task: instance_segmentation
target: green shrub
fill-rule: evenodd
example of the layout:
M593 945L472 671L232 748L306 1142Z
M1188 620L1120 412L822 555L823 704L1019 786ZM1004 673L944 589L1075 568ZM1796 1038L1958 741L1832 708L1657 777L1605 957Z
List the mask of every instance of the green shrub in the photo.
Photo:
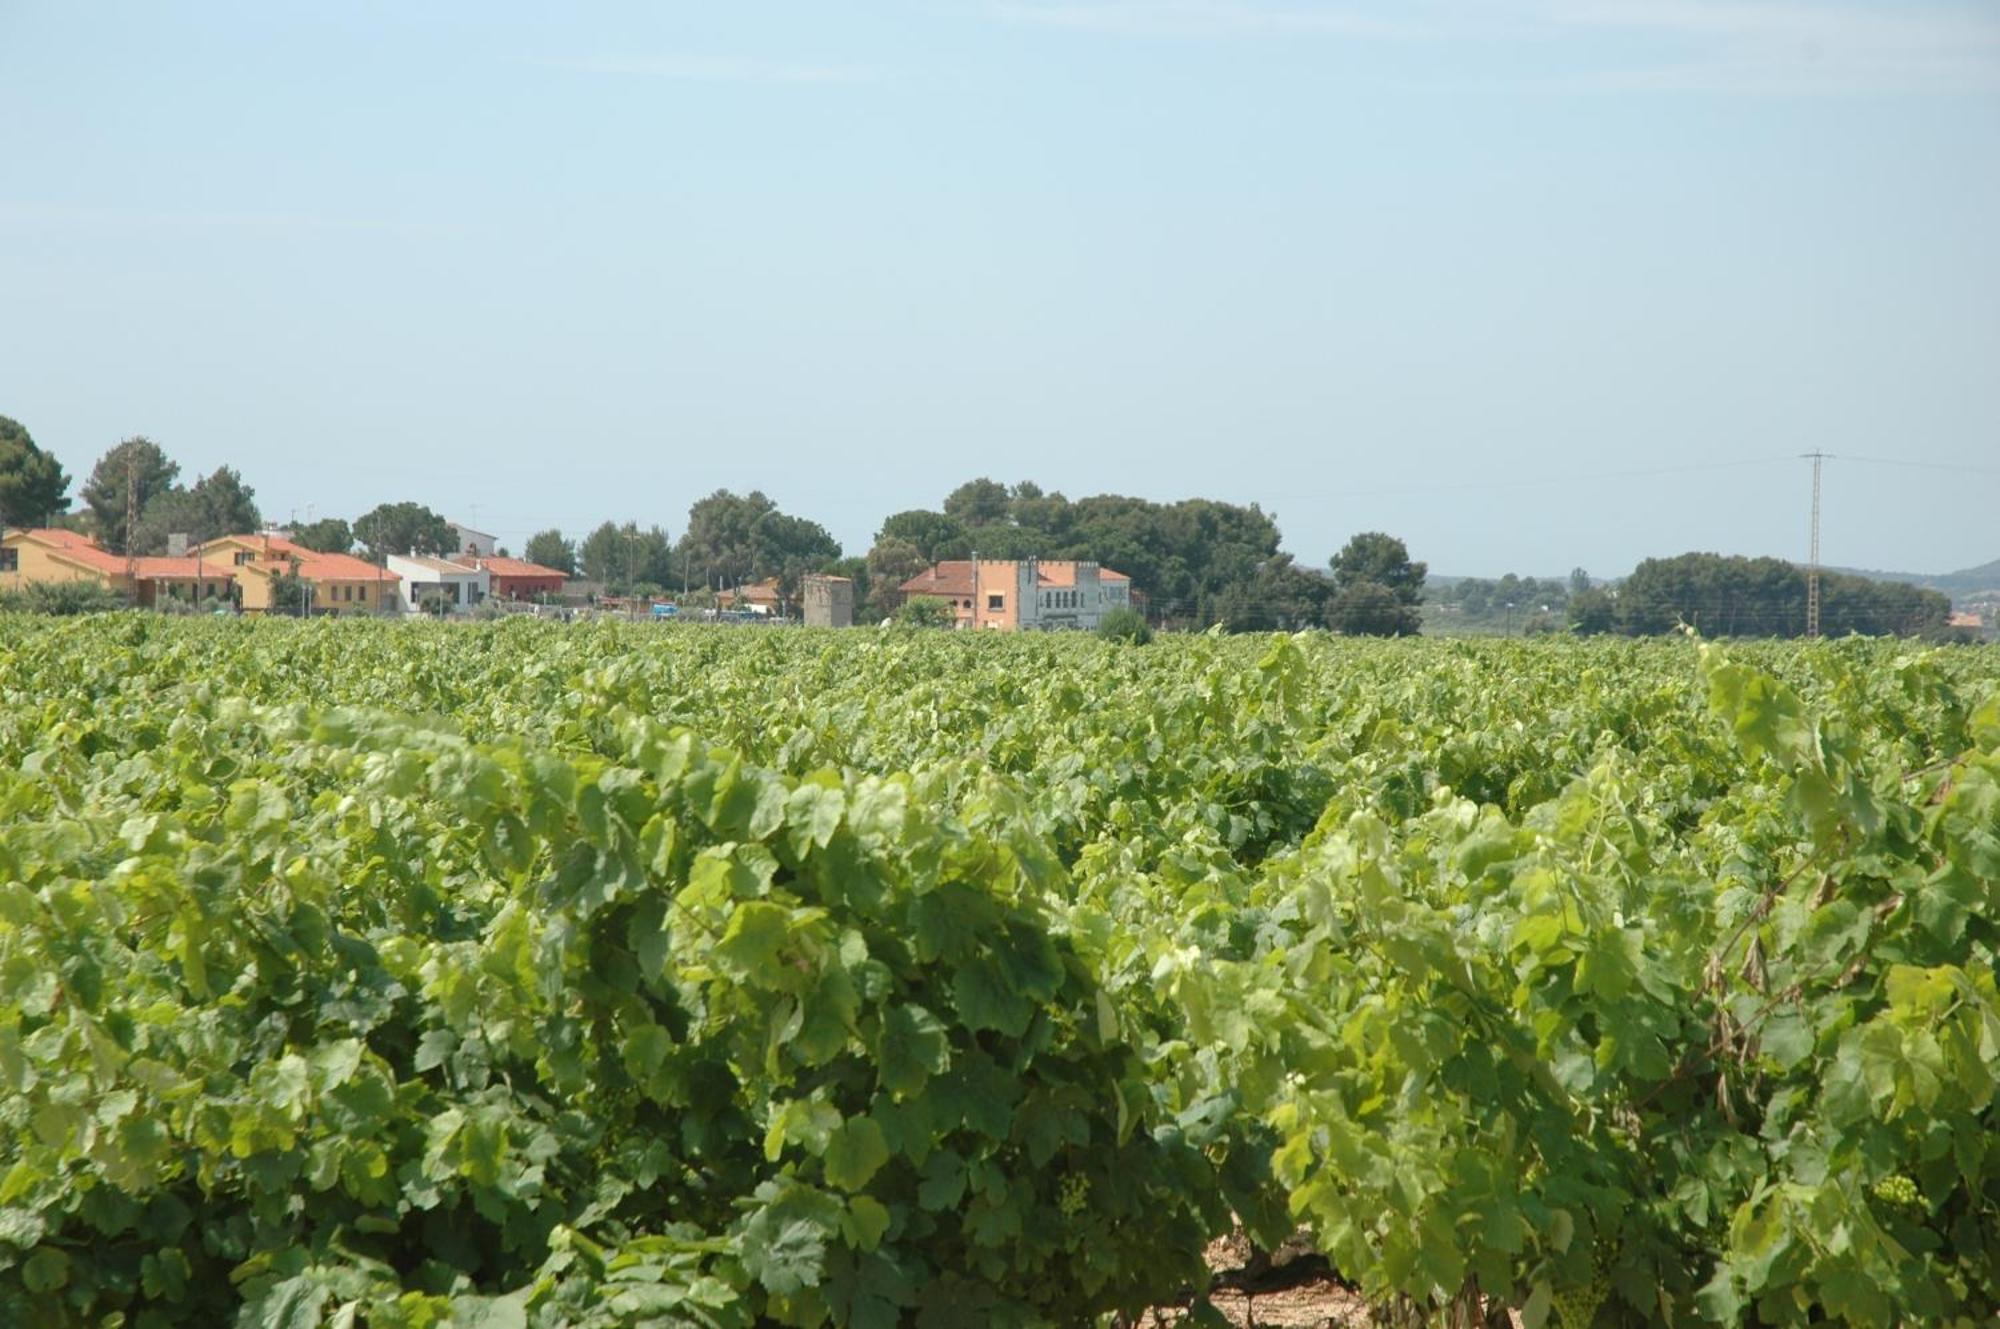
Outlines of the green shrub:
M1108 640L1124 641L1142 645L1151 641L1152 633L1143 616L1136 610L1129 608L1117 608L1103 614L1096 630L1098 637Z
M62 581L33 582L16 591L0 592L0 612L31 613L58 616L66 616L113 611L127 607L124 599L94 581Z
M950 627L956 618L952 608L947 601L933 597L912 597L902 605L896 616L900 624L913 627Z

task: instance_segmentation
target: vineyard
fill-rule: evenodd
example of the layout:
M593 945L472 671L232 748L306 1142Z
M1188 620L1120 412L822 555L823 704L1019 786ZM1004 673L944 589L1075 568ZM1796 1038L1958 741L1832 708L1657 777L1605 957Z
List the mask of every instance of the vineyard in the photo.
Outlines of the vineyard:
M1991 652L1875 643L1443 642L1201 636L1128 646L1076 636L199 621L0 618L0 1325L473 1327L1067 1325L1171 1315L1214 1324L1204 1248L1237 1229L1268 1250L1299 1230L1388 1325L1987 1325L2000 1309L2000 931L2000 663Z

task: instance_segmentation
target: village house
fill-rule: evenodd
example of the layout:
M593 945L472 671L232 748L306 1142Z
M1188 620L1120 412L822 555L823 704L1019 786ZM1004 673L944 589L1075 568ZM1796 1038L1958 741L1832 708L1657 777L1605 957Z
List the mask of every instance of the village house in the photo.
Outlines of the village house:
M411 614L442 613L449 615L465 614L490 595L492 578L489 571L469 563L423 555L391 555L386 560L390 574L398 579L404 611Z
M496 556L498 552L496 536L456 522L447 523L454 536L454 557L464 560Z
M952 610L956 627L1024 631L1093 630L1105 612L1133 604L1130 577L1089 561L1031 560L952 560L940 562L900 584L904 598L921 596L943 599Z
M132 594L125 557L108 552L87 537L68 530L49 528L45 529L8 529L0 539L0 590L19 590L33 583L79 581L90 582L121 595Z
M175 606L204 610L233 607L237 585L232 569L193 555L174 557L141 556L135 560L139 591L138 602L141 607L156 608Z
M491 596L508 600L538 600L554 598L562 594L566 577L561 571L523 560L501 556L483 556L470 558L472 566L489 574Z
M318 552L273 532L250 535L226 535L201 545L198 553L205 562L226 564L235 579L239 606L247 613L296 612L291 608L275 610L276 584L285 575L295 573L307 591L304 611L315 614L363 614L389 612L397 608L398 586L392 575L378 565L350 555Z
M196 558L141 556L131 559L104 549L90 538L74 531L53 528L8 530L0 538L0 590L17 590L36 582L90 582L117 596L146 607L173 602L192 604L197 600L218 605L230 601L233 590L232 570L228 565Z
M718 592L716 599L717 607L724 609L739 609L781 617L785 608L785 599L779 577L770 577L759 581Z

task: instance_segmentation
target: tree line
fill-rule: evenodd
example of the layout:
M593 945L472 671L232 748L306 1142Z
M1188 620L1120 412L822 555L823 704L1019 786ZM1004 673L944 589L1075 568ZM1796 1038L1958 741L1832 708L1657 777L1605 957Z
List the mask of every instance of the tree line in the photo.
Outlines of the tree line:
M1330 627L1344 631L1393 635L1417 632L1426 566L1410 560L1404 543L1380 532L1359 535L1323 569L1301 564L1280 549L1280 531L1273 517L1254 503L1246 507L1198 497L1165 503L1109 493L1073 499L1028 480L1009 486L982 476L947 493L939 508L901 511L884 520L866 557L850 561L859 603L868 614L886 616L898 609L901 583L935 563L966 558L1088 560L1130 576L1155 622L1182 627L1221 624L1234 631Z
M1325 628L1392 636L1418 632L1425 570L1393 536L1360 534L1323 569L1301 565L1280 549L1279 527L1261 508L1196 498L1164 503L1116 494L1071 499L1028 480L1009 486L982 476L952 489L938 508L901 511L884 521L865 556L848 556L823 524L781 510L767 494L719 490L694 502L677 541L660 524L609 520L577 539L554 527L534 533L522 549L524 559L601 584L609 594L702 596L770 578L791 598L808 572L852 578L862 619L892 616L901 608L901 584L935 562L973 557L1090 560L1127 574L1157 621L1176 626L1223 625L1232 630ZM15 526L66 524L85 531L114 553L163 554L171 534L184 533L196 543L263 525L252 488L227 465L185 487L177 464L148 437L130 437L104 453L79 491L82 508L70 513L69 479L18 423L0 417L0 520ZM292 527L294 541L319 552L358 553L378 562L391 553L451 554L458 540L444 515L408 500L384 503L351 520L331 516Z
M678 540L657 524L608 520L575 539L554 527L534 533L521 551L525 559L600 584L611 594L695 597L773 578L790 598L808 572L852 578L861 621L890 617L902 610L902 584L935 563L970 558L1088 560L1129 575L1152 620L1168 626L1261 630L1324 628L1351 634L1407 635L1419 632L1425 600L1471 620L1519 618L1522 630L1649 635L1687 624L1708 635L1800 636L1805 629L1805 576L1789 562L1694 553L1642 562L1624 582L1600 587L1579 567L1567 579L1462 579L1426 594L1427 569L1398 538L1377 531L1357 534L1321 568L1284 553L1276 520L1261 508L1196 497L1166 503L1109 493L1073 499L1028 480L1009 485L982 476L951 489L937 508L899 511L883 521L865 555L849 556L821 523L783 511L765 493L719 490L693 502ZM198 542L262 526L253 489L228 465L183 485L180 466L148 437L130 437L105 452L78 491L79 507L71 512L70 479L19 423L0 416L0 523L11 526L61 524L85 531L115 553L162 554L174 532ZM1939 633L1950 618L1946 596L1907 585L1823 572L1821 629L1826 635ZM458 541L444 515L407 499L381 504L353 519L325 518L294 527L297 543L322 552L358 553L379 563L388 553L452 554Z
M1616 587L1590 587L1568 597L1567 622L1579 634L1659 635L1687 626L1709 637L1756 636L1790 638L1806 634L1808 591L1806 571L1784 560L1699 553L1645 560ZM1952 603L1942 592L1824 571L1820 573L1820 631L1823 636L1869 635L1940 636L1947 632Z

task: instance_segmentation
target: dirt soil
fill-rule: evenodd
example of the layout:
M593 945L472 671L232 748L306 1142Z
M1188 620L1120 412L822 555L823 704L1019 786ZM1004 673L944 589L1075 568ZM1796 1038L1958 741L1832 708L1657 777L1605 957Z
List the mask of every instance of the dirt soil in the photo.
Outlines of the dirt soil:
M1210 1297L1215 1306L1235 1327L1264 1329L1367 1329L1371 1320L1361 1296L1322 1273L1308 1271L1313 1262L1310 1247L1295 1241L1272 1253L1269 1270L1257 1279L1269 1289L1252 1294L1220 1287ZM1240 1234L1214 1242L1205 1255L1221 1281L1245 1271L1252 1257L1251 1244ZM1141 1326L1183 1324L1188 1313L1178 1308L1160 1308L1140 1322ZM1307 1262L1288 1275L1287 1268L1301 1261Z

